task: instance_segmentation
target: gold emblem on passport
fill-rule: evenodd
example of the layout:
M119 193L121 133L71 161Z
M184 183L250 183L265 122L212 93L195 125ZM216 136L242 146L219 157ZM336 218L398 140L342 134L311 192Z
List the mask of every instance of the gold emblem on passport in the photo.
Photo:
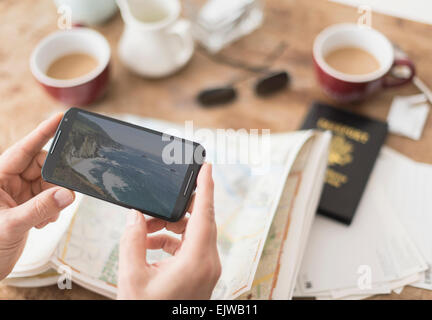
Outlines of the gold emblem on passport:
M354 147L352 143L347 140L344 136L338 135L334 135L331 141L330 149L329 154L328 161L329 165L336 165L343 166L352 162L353 158L352 154Z

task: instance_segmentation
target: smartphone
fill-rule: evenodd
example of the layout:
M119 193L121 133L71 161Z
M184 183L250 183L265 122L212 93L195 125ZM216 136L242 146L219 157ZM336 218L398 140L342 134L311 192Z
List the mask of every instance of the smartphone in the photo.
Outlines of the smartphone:
M136 209L146 214L169 221L178 221L185 213L196 185L197 176L205 157L205 149L198 143L165 134L98 114L72 107L65 113L57 130L42 169L42 176L45 181L103 200L128 208Z

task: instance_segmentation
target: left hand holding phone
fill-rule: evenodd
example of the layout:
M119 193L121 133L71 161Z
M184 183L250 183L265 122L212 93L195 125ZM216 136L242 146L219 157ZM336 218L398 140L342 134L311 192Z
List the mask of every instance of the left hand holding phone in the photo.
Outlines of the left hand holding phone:
M23 251L29 230L33 227L42 228L48 224L57 220L60 211L72 203L75 197L74 193L67 189L54 186L44 181L41 176L41 169L47 154L42 148L54 134L62 117L60 113L41 123L37 128L24 138L8 149L0 157L0 280L6 277L12 270Z

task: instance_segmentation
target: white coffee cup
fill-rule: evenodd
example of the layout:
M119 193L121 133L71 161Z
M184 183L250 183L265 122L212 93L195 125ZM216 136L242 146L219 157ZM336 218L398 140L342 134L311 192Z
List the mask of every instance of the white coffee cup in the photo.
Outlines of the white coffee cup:
M191 27L189 21L179 18L181 8L179 0L117 0L125 25L124 31L120 40L118 49L120 60L132 71L142 76L155 78L169 75L175 72L185 65L190 59L194 50L194 44L191 32Z
M92 25L100 24L104 22L110 18L117 10L117 6L114 0L54 0L55 3L58 9L65 7L70 9L71 18L71 22L75 24Z

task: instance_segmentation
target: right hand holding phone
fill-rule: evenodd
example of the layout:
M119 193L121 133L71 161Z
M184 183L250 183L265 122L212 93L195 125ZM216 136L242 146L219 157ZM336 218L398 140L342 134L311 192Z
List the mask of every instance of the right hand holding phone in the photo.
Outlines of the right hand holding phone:
M214 187L212 177L212 166L204 163L197 178L197 188L195 198L190 207L191 217L183 217L180 221L173 223L154 218L146 220L140 212L136 211L129 216L127 226L123 235L120 246L118 299L209 299L221 273L221 266L216 244L217 234L214 212L213 199ZM173 255L164 260L150 265L146 259L146 249L161 249ZM148 235L164 228L182 235L182 240L164 234Z

